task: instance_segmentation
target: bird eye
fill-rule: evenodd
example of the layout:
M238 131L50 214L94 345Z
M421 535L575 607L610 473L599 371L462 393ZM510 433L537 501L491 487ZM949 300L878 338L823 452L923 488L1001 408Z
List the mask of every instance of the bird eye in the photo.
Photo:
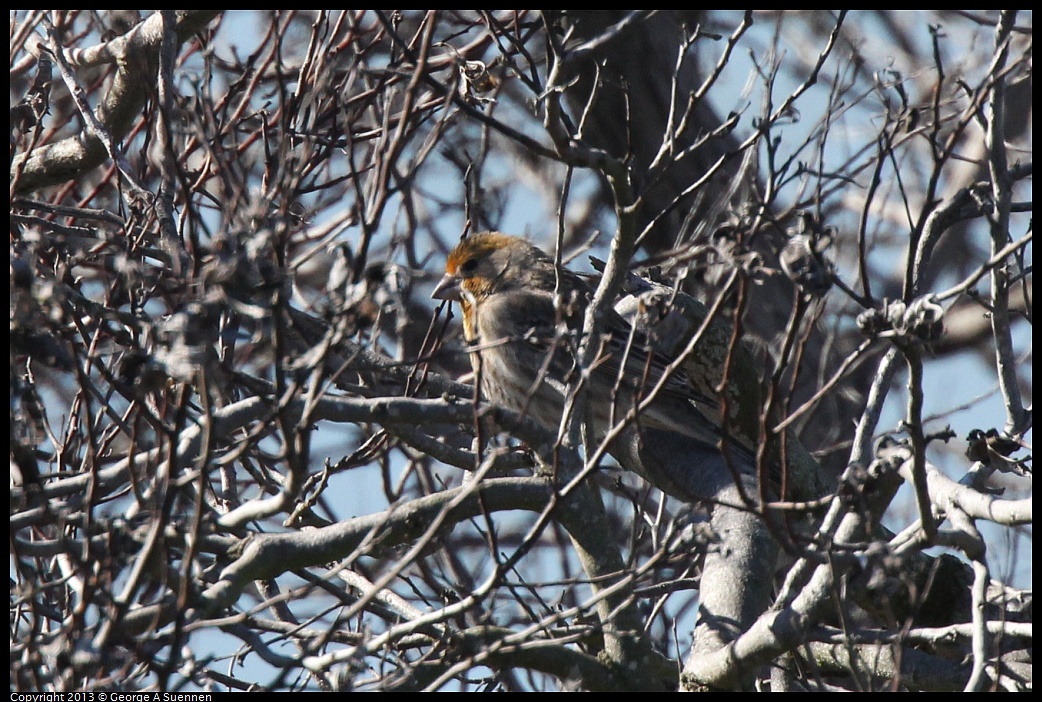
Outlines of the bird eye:
M460 265L459 271L465 276L469 276L473 274L476 270L477 266L477 260L472 258L467 260Z

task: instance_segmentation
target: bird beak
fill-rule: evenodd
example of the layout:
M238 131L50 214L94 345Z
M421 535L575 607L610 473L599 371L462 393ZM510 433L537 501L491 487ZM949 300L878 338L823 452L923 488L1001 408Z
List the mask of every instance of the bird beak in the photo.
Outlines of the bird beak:
M438 282L430 297L434 299L461 301L462 297L459 285L459 279L453 275L447 274Z

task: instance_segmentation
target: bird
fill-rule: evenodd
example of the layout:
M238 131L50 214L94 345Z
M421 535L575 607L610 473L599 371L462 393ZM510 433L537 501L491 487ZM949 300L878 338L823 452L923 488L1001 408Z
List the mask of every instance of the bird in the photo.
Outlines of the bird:
M598 442L633 430L656 429L676 432L718 452L725 443L748 465L754 464L751 446L726 434L720 427L718 400L700 391L681 368L668 368L671 360L654 351L647 337L613 310L607 311L597 343L597 356L587 369L579 368L578 356L586 307L592 302L593 290L582 276L555 263L554 259L522 237L491 231L469 235L447 255L445 274L433 290L432 298L460 304L463 327L480 395L484 400L528 416L548 430L563 435L569 393L580 386L588 392L585 418Z

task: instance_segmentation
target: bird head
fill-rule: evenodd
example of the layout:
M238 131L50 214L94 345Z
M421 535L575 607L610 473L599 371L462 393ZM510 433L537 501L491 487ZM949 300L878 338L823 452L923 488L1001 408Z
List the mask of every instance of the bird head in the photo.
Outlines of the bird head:
M496 232L484 232L470 236L459 243L448 255L445 274L432 293L432 298L470 303L482 300L493 294L535 286L542 287L549 284L549 289L553 290L554 278L554 262L545 253L522 238Z

